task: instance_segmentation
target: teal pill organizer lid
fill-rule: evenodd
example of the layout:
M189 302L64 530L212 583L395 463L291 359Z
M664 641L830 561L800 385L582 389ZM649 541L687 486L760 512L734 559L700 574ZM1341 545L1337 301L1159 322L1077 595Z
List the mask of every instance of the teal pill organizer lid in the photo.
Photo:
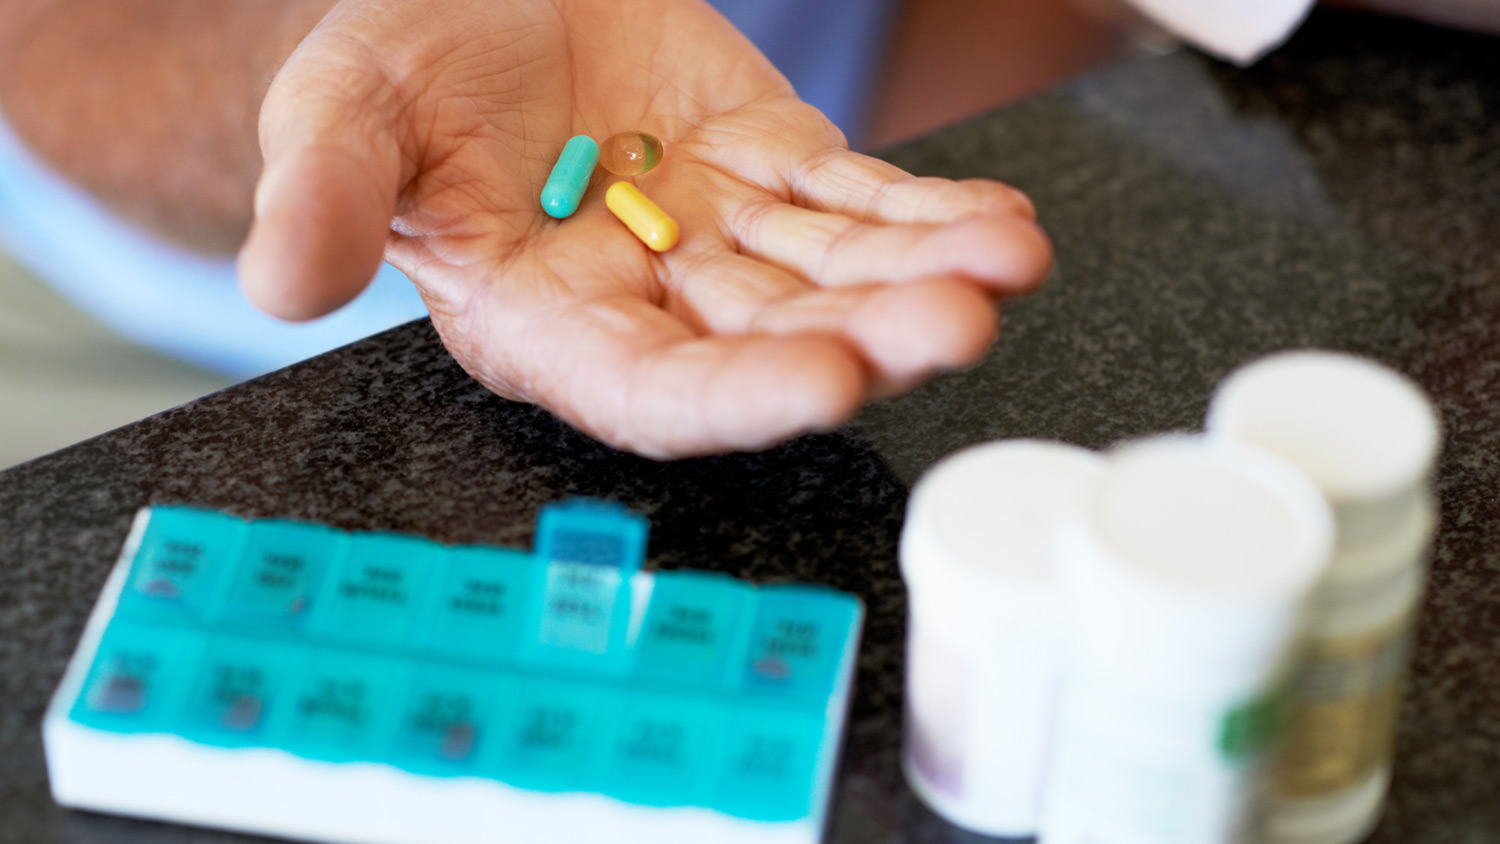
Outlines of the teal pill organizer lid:
M823 753L824 723L821 713L739 705L733 710L720 742L720 754L708 804L735 816L764 821L784 821L805 817L812 811L820 764L831 764L832 754Z
M552 562L538 567L531 590L529 620L521 651L523 662L541 671L588 676L621 676L628 672L631 654L626 642L631 608L631 582L613 567L567 562Z
M612 686L532 677L519 677L512 704L501 724L487 766L489 775L513 785L543 791L598 791L603 752L600 734L620 714L622 693Z
M515 680L498 672L434 664L418 667L401 707L390 758L393 764L406 770L437 776L480 775L489 747L496 742L515 695Z
M833 690L846 649L850 647L862 609L857 599L847 594L824 588L795 585L758 586L758 598L740 683L741 692L765 699L808 704L825 704Z
M81 691L70 712L72 720L90 727L122 733L171 732L198 664L206 637L192 628L165 627L116 619L106 629Z
M241 636L217 635L210 638L194 675L182 714L180 733L194 741L220 747L268 746L276 742L269 726L285 714L293 699L295 683L303 672L308 655L306 649L295 644Z
M383 657L342 649L318 649L311 652L308 661L293 684L289 705L279 709L268 726L281 748L307 758L342 762L382 758L399 715L401 697L410 684L413 667L409 660Z
M232 569L247 530L246 522L232 516L184 507L159 506L153 508L134 554L130 575L120 596L117 614L122 617L143 620L192 623L206 620L224 579Z
M594 499L579 498L543 507L539 518L534 546L534 554L545 563L566 562L615 567L625 576L640 570L644 560L649 526L645 518L616 503Z
M621 709L603 728L600 741L603 761L599 786L601 792L633 803L654 806L703 805L709 794L707 777L716 769L729 706L717 699L688 696L636 692L623 694Z
M416 643L420 649L439 657L455 658L493 665L513 662L538 565L532 555L516 550L473 546L449 548L446 572L431 591L426 610L416 632Z
M543 508L539 518L535 550L538 566L534 576L526 636L522 650L523 660L542 669L577 675L621 676L629 670L631 654L627 645L631 608L631 576L641 568L646 548L647 523L644 518L617 504L589 499L577 499Z
M267 633L298 634L313 613L328 570L342 559L348 541L344 533L321 525L283 520L261 520L250 523L242 552L229 580L228 588L216 614L226 625Z
M728 688L738 666L733 657L744 650L747 615L753 610L754 587L726 575L686 571L661 571L654 574L650 598L635 644L636 655L634 677L643 685L710 692Z
M309 625L309 633L323 640L387 647L405 644L413 634L417 620L425 605L430 585L445 564L447 552L445 546L422 539L394 534L354 533L348 535L346 551L330 571L318 596Z

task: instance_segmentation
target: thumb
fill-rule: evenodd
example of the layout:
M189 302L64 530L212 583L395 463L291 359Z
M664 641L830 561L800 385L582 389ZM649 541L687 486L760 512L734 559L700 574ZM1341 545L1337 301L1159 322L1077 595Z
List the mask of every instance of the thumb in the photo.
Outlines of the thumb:
M240 287L252 304L274 316L291 320L307 320L329 313L359 295L379 267L394 212L401 162L395 129L397 96L379 72L354 60L321 54L316 32L294 54L275 79L261 108L260 129L264 165L254 196L254 220L238 260Z

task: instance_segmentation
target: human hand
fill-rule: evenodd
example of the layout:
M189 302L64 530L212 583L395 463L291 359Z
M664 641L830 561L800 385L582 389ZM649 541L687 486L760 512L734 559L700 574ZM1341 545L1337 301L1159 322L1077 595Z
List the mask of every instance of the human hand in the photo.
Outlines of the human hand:
M416 282L444 344L471 375L501 396L540 404L601 441L658 459L761 446L841 423L869 398L906 390L938 371L971 363L989 347L997 325L994 301L1035 288L1049 269L1051 250L1024 195L996 182L915 178L891 165L848 151L839 130L795 96L787 82L728 22L699 0L445 0L422 3L343 0L299 47L274 80L260 114L264 169L256 194L256 219L240 257L242 285L252 302L292 320L322 315L357 295L383 256ZM633 181L681 225L681 242L669 253L652 253L606 210L602 192L613 179L599 170L576 215L558 222L544 214L537 198L559 151L572 134L606 137L634 128L658 135L667 148L661 165Z

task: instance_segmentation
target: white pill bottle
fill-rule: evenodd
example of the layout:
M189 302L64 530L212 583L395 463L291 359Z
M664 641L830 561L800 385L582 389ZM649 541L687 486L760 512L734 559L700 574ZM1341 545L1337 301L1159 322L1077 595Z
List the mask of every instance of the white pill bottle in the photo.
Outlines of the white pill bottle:
M1269 356L1233 372L1215 392L1206 424L1211 437L1253 445L1278 455L1312 478L1330 502L1335 520L1335 545L1329 572L1314 594L1304 660L1292 701L1288 729L1276 762L1268 805L1266 840L1272 844L1351 844L1366 837L1377 824L1389 782L1395 729L1436 512L1429 479L1441 437L1436 414L1420 389L1407 378L1376 363L1345 354L1301 350Z
M1103 477L1065 518L1059 538L1059 564L1069 627L1063 689L1041 844L1225 844L1255 840L1260 787L1295 660L1309 594L1325 570L1333 536L1328 505L1309 480L1282 461L1255 449L1180 434L1144 440L1109 451Z
M968 448L941 460L917 482L910 497L901 542L901 566L911 599L907 645L903 771L911 787L933 810L954 824L985 834L1019 837L1036 835L1042 807L1042 789L1058 692L1063 622L1055 575L1053 538L1060 509L1075 500L1077 488L1097 481L1103 460L1097 453L1061 443L1010 439Z

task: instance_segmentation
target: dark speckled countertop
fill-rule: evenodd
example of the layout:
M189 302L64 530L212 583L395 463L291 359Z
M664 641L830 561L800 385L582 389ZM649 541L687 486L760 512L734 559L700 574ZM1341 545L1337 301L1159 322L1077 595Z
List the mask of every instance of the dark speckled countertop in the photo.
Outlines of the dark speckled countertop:
M1436 397L1448 434L1438 478L1443 517L1400 735L1392 802L1374 841L1428 844L1500 842L1500 41L1356 15L1319 13L1291 44L1251 70L1237 70L1188 53L1129 63L890 152L890 159L920 174L997 177L1031 192L1057 245L1058 267L1046 291L1006 309L1003 339L982 365L868 409L846 428L758 454L658 464L603 449L538 410L489 396L448 357L425 321L402 327L0 474L0 842L216 842L248 839L228 834L61 810L49 798L38 724L136 507L186 501L247 516L288 516L349 528L405 531L450 541L526 545L540 504L575 493L619 499L651 515L650 565L720 569L753 579L821 581L862 595L870 610L831 835L839 843L973 839L935 818L907 791L897 770L905 600L895 556L907 488L928 464L962 446L999 437L1049 437L1095 446L1156 430L1197 428L1212 385L1237 363L1278 348L1318 345L1370 355L1409 373Z

